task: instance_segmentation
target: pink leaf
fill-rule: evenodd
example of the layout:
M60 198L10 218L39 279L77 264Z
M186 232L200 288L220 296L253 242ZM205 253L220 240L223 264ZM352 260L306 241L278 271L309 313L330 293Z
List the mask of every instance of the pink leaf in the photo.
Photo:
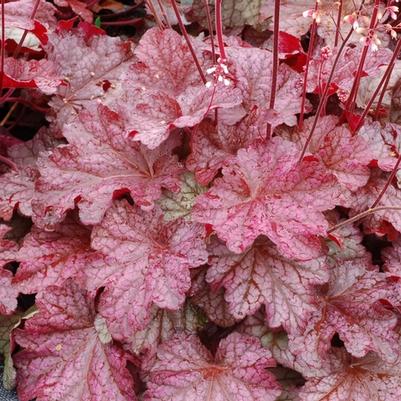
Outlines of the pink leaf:
M6 57L5 62L3 80L3 87L8 88L39 88L44 93L48 95L54 94L61 83L61 79L56 73L54 64L48 60L29 60L15 59L11 57Z
M255 241L252 247L239 255L231 252L222 244L217 241L213 242L209 250L211 256L209 260L210 267L207 274L207 281L215 287L226 287L225 298L230 304L229 311L237 318L242 318L247 315L251 315L257 311L261 305L265 305L267 321L270 327L276 328L282 326L290 333L302 332L305 327L312 312L316 311L318 301L315 295L315 285L325 283L328 279L328 272L323 260L312 260L304 262L298 262L281 256L272 243L265 238L261 237Z
M223 177L216 179L211 189L205 194L198 197L193 213L194 219L203 223L212 224L219 237L226 242L229 249L237 253L243 252L261 234L268 236L285 256L301 259L309 259L320 254L321 248L319 237L325 235L328 227L327 222L321 212L333 208L338 201L340 193L335 183L335 178L321 169L318 162L311 161L297 162L298 153L295 145L280 138L274 138L267 145L240 151L232 163L223 168Z
M385 186L387 181L387 176L382 173L378 170L372 172L372 176L366 186L354 193L350 201L350 205L352 209L351 216L365 211L371 207ZM398 232L401 232L401 211L388 209L390 210L383 209L373 213L363 220L364 224L369 232L377 232L380 236L380 228L384 220L391 223ZM399 207L401 198L401 190L391 184L386 191L379 204L378 207Z
M338 350L332 360L329 368L321 369L321 374L317 377L310 378L300 392L299 397L299 401L321 401L364 400L393 401L398 400L401 395L401 374L398 366L391 365L384 363L375 354L370 354L361 359L356 359L351 357L341 350Z
M165 310L155 307L152 308L151 319L148 325L143 330L135 331L129 339L129 349L136 354L143 352L146 350L154 350L163 342L168 340L176 334L181 332L192 333L196 333L196 330L202 328L202 321L200 313L196 309L195 307L187 303L180 310L174 311Z
M10 220L16 208L25 216L32 216L32 210L31 204L34 194L34 183L38 176L38 172L36 166L36 160L40 153L52 148L56 144L56 140L52 137L46 129L42 129L37 133L33 139L26 142L18 143L8 148L7 152L9 157L15 164L19 170L11 170L0 177L0 217L6 220Z
M17 308L17 302L18 290L12 283L13 276L12 272L2 267L8 263L16 260L18 251L18 245L14 242L6 238L5 237L10 229L8 225L1 224L0 227L0 315L10 314Z
M70 7L74 13L75 13L80 16L83 20L89 22L87 23L91 23L93 18L92 12L87 8L87 4L85 2L77 0L56 0L55 2L58 6L63 7Z
M106 214L100 225L95 226L92 235L92 247L108 255L111 260L108 265L89 266L87 273L89 275L88 284L91 288L106 286L99 305L100 312L108 321L112 333L117 337L130 338L132 329L143 329L149 320L152 304L172 310L178 310L184 302L186 292L190 287L190 276L189 269L202 265L208 260L204 242L205 231L202 226L179 219L168 223L164 221L162 212L156 208L146 214L137 207L130 206L127 202L117 202Z
M17 302L18 290L11 284L13 276L11 272L1 267L0 268L0 315L7 314L11 314L15 310L17 306Z
M126 130L135 141L139 141L151 149L155 148L165 141L174 127L182 128L194 126L202 121L209 111L219 108L232 108L239 105L242 100L239 90L232 87L228 88L219 84L217 88L206 88L202 83L195 87L189 87L177 97L172 97L160 90L156 91L152 88L142 87L130 89L121 97L114 108L123 116L126 126Z
M364 45L359 44L355 47L348 46L342 54L335 69L335 72L331 81L331 85L335 85L341 101L345 103L351 90L358 68L362 49ZM308 81L308 91L313 92L322 93L331 71L336 55L337 50L335 49L328 59L324 57L312 60L310 67L310 71ZM360 79L363 81L380 74L380 66L388 63L391 57L391 51L385 48L381 48L376 52L369 48L368 54L366 60L363 70L364 76Z
M148 388L145 394L145 400L154 401L181 401L188 400L199 401L203 400L218 401L244 400L249 401L274 401L280 393L280 388L272 374L266 371L266 367L273 367L275 363L271 356L270 352L262 348L256 338L238 334L232 334L221 342L218 350L214 358L195 336L178 336L160 346L154 360L145 367L148 372L146 379Z
M126 90L116 102L113 108L118 111L124 120L127 127L127 131L135 141L139 141L152 149L160 145L169 135L173 127L192 127L201 122L208 112L217 108L232 108L241 104L242 99L240 90L232 85L228 87L220 84L215 88L206 88L199 75L188 47L184 38L173 31L168 29L161 31L156 28L150 30L144 35L135 51L140 61L132 66L126 77L125 86ZM195 40L194 44L196 52L203 65L201 49L205 46L199 41Z
M271 53L265 50L255 48L235 47L229 47L227 50L228 59L232 64L233 74L244 99L244 105L247 110L251 110L253 106L263 109L269 104L271 88L272 70L272 65L273 61ZM301 76L283 63L279 68L275 108L274 113L274 120L270 121L274 126L284 123L290 126L294 126L297 123L296 116L300 111L302 89Z
M156 27L147 31L142 37L134 52L139 60L139 64L134 64L129 72L131 80L135 83L164 93L172 97L178 96L182 93L189 87L198 86L201 84L200 77L192 56L186 43L184 38L172 29L161 30ZM193 38L192 41L198 56L201 57L200 48L201 42Z
M112 203L114 193L120 191L129 193L141 208L152 209L154 201L160 197L162 187L176 192L179 188L179 176L182 170L176 156L172 155L172 150L178 143L173 137L161 147L152 151L137 143L133 143L125 137L122 122L118 115L105 106L99 105L96 111L83 111L80 115L80 121L66 125L63 132L70 144L60 146L38 161L41 176L37 183L38 193L34 201L35 221L41 226L52 227L63 219L67 211L77 205L80 211L80 219L85 224L95 224L100 222L106 210Z
M331 272L331 277L327 287L323 287L321 291L321 310L311 319L309 328L304 335L313 337L317 351L320 355L324 355L330 348L330 342L334 334L337 333L348 351L355 357L362 357L371 351L376 352L383 359L391 363L395 362L399 356L399 344L400 338L396 331L397 319L396 315L390 310L385 309L379 301L397 299L399 290L387 278L385 273L380 273L374 270L368 270L363 266L349 261L340 263Z
M45 401L89 399L95 401L102 401L106 398L121 401L135 400L132 377L126 367L127 356L118 345L111 342L111 338L102 319L96 312L93 298L70 281L65 287L50 287L48 291L37 297L38 314L26 322L24 330L18 329L15 335L16 341L24 348L14 358L17 369L18 393L20 401L28 401L35 398Z
M385 270L389 272L398 276L401 276L401 241L399 240L393 242L393 246L383 249L382 256L385 262Z
M205 269L201 268L194 271L192 278L192 286L189 294L187 295L191 296L191 302L201 308L205 313L209 320L222 327L229 327L234 325L237 321L229 311L229 306L224 297L224 292L222 288L216 289L210 288L206 281L206 273Z
M52 98L50 104L58 114L55 121L60 128L66 123L73 121L81 109L96 101L108 104L121 95L122 87L122 82L121 78L124 72L128 70L132 56L130 43L104 35L95 36L85 41L83 30L73 31L50 35L47 48L48 58L56 67L58 75L65 83L58 88L57 95ZM109 85L104 85L106 81Z
M27 294L40 292L52 285L62 286L68 278L72 277L78 282L88 264L95 258L101 257L90 248L90 230L85 227L80 225L70 217L63 224L57 227L55 231L51 232L46 231L33 227L30 233L25 237L22 245L18 253L17 261L21 262L12 283L18 288L20 292Z
M5 3L5 12L6 28L18 28L22 30L33 30L35 27L34 21L31 16L36 3L32 0L19 0ZM40 3L36 13L35 19L49 25L55 23L55 19L54 14L56 10L54 6L50 3L44 2L46 3Z
M397 142L399 141L397 131L395 131L395 138L393 137L394 133L391 123L383 127L379 122L368 121L359 129L358 136L363 137L368 142L373 157L372 161L374 166L378 167L384 171L392 171L396 162L396 153L394 152L393 145L398 150Z
M327 168L327 172L333 174L337 179L341 185L350 190L354 191L366 184L370 176L369 163L376 158L375 151L364 137L357 136L353 136L349 128L338 125L338 119L334 116L325 116L319 120L308 148L308 152L322 161L323 165ZM305 121L303 132L296 132L293 138L298 144L300 149L303 147L311 130L311 128L314 117Z
M191 153L187 159L186 165L188 169L194 172L198 181L204 185L208 184L214 177L220 168L234 156L239 149L246 148L254 143L263 142L266 138L266 122L264 118L264 114L255 106L241 121L234 125L228 125L221 123L216 126L211 120L205 120L200 124L193 128L191 135Z
M180 191L175 193L167 190L163 191L163 195L157 202L160 207L163 211L165 220L168 221L175 220L181 217L186 220L191 220L191 212L197 197L202 193L206 192L207 188L200 186L196 181L192 173L186 172L181 176L180 187Z

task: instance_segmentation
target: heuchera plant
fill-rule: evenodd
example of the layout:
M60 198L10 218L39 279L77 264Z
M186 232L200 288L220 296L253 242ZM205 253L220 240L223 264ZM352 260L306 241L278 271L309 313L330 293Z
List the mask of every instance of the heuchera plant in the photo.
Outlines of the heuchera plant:
M20 401L378 401L401 401L401 44L398 0L153 0L129 2L88 0L2 0L0 36L0 355L5 389L16 389Z

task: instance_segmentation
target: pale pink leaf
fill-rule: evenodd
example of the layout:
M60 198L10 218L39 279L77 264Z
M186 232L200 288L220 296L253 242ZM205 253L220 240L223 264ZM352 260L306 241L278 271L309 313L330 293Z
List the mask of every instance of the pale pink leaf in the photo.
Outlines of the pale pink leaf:
M261 13L261 9L265 1L263 0L228 0L223 2L222 3L222 22L224 27L231 28L242 28L246 25L252 25L250 26L260 27L263 20ZM193 0L189 1L183 2L184 5L192 3L184 8L186 15L190 21L194 21L202 24L202 26L207 27L207 18L204 3L202 0ZM214 10L215 0L208 0L212 16L214 16Z
M281 0L280 7L280 30L291 34L295 36L300 37L308 32L312 23L312 17L315 7L315 0ZM319 22L317 26L318 35L324 40L326 45L333 47L335 40L337 29L337 23L339 10L337 3L330 0L320 0L316 16ZM347 37L352 25L343 21L344 17L358 11L362 1L360 0L342 0L341 14L340 17L341 23L339 27L340 38ZM264 19L268 19L269 25L269 29L273 30L274 12L274 0L266 0L263 4L261 12ZM365 1L360 14L360 26L364 28L368 28L372 11L372 6L375 1ZM348 42L351 43L357 43L363 36L354 30Z

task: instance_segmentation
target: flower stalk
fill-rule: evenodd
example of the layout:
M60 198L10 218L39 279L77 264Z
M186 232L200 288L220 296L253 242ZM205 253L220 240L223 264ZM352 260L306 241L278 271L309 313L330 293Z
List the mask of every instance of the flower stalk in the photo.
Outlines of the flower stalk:
M352 113L355 107L355 101L358 90L363 73L363 67L364 67L368 51L373 38L375 28L377 23L380 0L375 0L375 4L373 10L372 16L370 22L369 30L361 56L357 71L350 94L346 103L345 109Z
M394 68L395 63L401 51L401 39L399 39L395 48L391 59L382 78L379 83L366 106L361 116L360 117L356 126L352 133L354 136L362 126L365 118L369 112L376 98L381 90L381 93L375 113L375 118L379 117L378 116L378 111L383 98Z
M193 47L189 36L181 17L177 4L175 0L171 0L171 4L173 8L175 14L181 31L185 39L191 54L193 58L201 79L205 85L207 81L205 76L202 70L200 63Z
M401 207L397 207L383 206L384 207L379 207L371 208L356 215L336 225L331 227L327 232L329 234L341 228L360 220L373 214L377 212L383 211L386 210L396 210L401 211Z
M307 57L304 74L303 81L303 88L301 102L301 108L299 120L298 125L299 130L303 130L304 117L306 98L307 86L309 70L310 62L312 58L314 46L315 46L315 41L317 29L317 23L316 19L318 8L319 1L315 1L315 6L313 19L310 31L310 39L308 49Z
M273 110L275 106L276 95L277 89L277 85L279 62L279 29L280 7L280 0L275 0L274 11L274 19L273 42L273 58L272 77L269 107L270 110ZM269 122L267 125L267 137L270 137L272 134L272 127Z
M222 9L222 0L216 0L215 9L215 13L216 35L220 54L220 62L224 64L225 64L227 59L225 51L223 35Z

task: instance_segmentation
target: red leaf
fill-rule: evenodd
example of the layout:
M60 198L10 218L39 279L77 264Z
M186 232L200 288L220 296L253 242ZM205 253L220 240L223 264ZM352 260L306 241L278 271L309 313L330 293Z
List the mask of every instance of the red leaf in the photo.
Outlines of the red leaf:
M104 30L97 27L86 21L80 21L78 25L78 29L81 29L84 33L85 41L89 42L93 37L106 35L106 34ZM79 1L69 0L70 2L75 1L73 2L77 4L80 3Z
M56 32L59 33L60 33L63 31L69 32L70 31L73 29L75 23L78 19L78 17L76 16L72 18L67 20L62 20L58 21Z
M285 56L285 58L286 58L297 53L301 53L303 51L301 45L300 40L296 37L286 32L280 31L279 34L279 53Z

